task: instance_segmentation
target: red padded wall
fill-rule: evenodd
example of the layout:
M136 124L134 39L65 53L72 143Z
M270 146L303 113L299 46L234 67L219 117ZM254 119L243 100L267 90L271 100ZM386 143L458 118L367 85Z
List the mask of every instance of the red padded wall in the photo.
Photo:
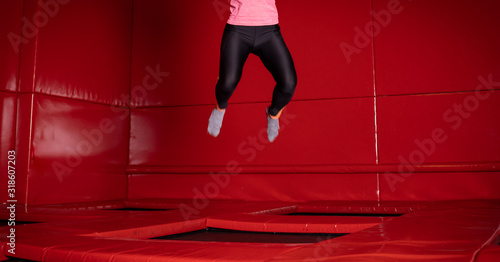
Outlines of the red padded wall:
M223 24L211 1L199 1L195 4L185 1L146 0L146 1L134 1L133 52L132 61L131 106L143 106L209 104L213 103L211 86L215 84L217 73L219 41L215 36L222 34ZM163 73L159 75L159 79L151 78L147 67Z
M344 99L328 101L305 101L295 102L283 113L280 137L272 144L267 139L266 127L267 123L265 112L266 103L234 105L226 114L224 126L219 137L215 139L207 135L206 130L208 117L213 106L150 108L132 110L131 142L130 163L134 165L197 166L223 166L229 161L235 161L244 166L252 165L265 166L301 165L354 164L375 164L373 99L368 98ZM317 112L322 112L329 121L320 121L312 116ZM352 112L344 115L345 111ZM302 135L304 139L297 139Z
M324 8L334 13L319 16L313 6L307 7L299 1L278 1L282 31L297 66L299 82L294 100L282 118L282 129L279 139L273 144L267 142L265 108L270 102L274 82L258 58L252 55L245 67L243 77L231 101L220 137L215 140L206 134L207 120L214 103L214 86L217 78L220 42L229 7L226 1L201 2L194 10L189 2L150 1L135 1L132 73L132 87L140 91L132 93L131 129L130 162L132 166L173 166L182 166L189 173L189 167L203 166L207 172L223 170L228 162L236 163L244 169L257 167L265 173L285 165L376 164L376 159L373 90L372 48L367 48L348 64L340 47L342 42L352 42L354 37L353 25L370 22L371 1L320 1ZM282 199L300 201L307 198L309 188L279 192L284 176L266 181L266 176L250 175L233 183L222 198ZM168 181L175 185L186 179L181 174L166 177L141 175L132 177L130 197L161 196L192 197L191 188L204 185L204 180L211 178L206 174L189 180L191 184L161 192L152 190L147 193L141 189L163 184ZM155 88L140 92L144 80L148 73L144 68L156 66L164 75ZM368 174L358 198L376 200L377 184L373 174ZM351 193L345 197L330 194L332 190L319 190L313 199L352 199ZM339 177L335 177L323 186L334 188ZM239 183L248 183L247 191L238 193ZM246 192L261 192L254 196ZM356 72L354 79L349 72ZM269 186L259 188L262 183ZM272 188L278 192L269 193Z
M131 40L133 1L114 0L102 1L46 1L26 0L24 4L20 74L20 90L17 121L17 145L19 165L17 182L26 189L19 192L24 198L19 200L30 205L115 200L125 199L127 178L125 172L129 131L128 109L130 85Z
M195 8L187 1L144 0L134 2L134 31L132 88L137 87L136 96L132 91L132 106L159 106L215 104L214 89L218 74L220 41L228 13L229 6L225 0L207 1L198 1ZM353 29L355 24L365 25L370 19L371 0L339 1L320 0L314 5L304 5L303 1L296 0L276 1L279 9L282 32L296 64L299 80L295 100L327 98L371 96L373 92L372 48L366 48L348 64L340 47L341 43L346 42L352 43L355 35ZM270 102L274 85L273 79L256 56L250 56L237 90L231 99L231 103ZM154 67L158 65L165 72L171 73L158 87L141 93L147 66ZM351 76L354 71L357 77ZM324 15L317 15L327 11Z
M46 1L50 3L58 3L52 7L44 7L46 2L33 0L25 0L24 16L27 20L26 24L36 28L34 37L26 36L26 43L22 45L21 92L31 92L47 94L100 103L119 106L128 106L130 82L131 37L132 17L132 1L114 0L100 1L96 0L84 1ZM39 17L47 17L46 21Z
M433 95L384 97L378 99L379 127L379 150L381 163L443 163L496 162L500 161L500 123L494 119L500 119L500 91L483 91L479 93L473 92Z
M218 67L219 44L228 8L226 1L207 1L193 9L188 2L135 1L132 71L132 101L129 163L134 171L129 186L130 197L193 197L194 188L203 188L213 182L206 173L224 171L227 163L236 163L246 175L236 176L227 187L213 197L261 200L348 199L370 199L395 200L402 199L421 200L467 198L499 198L493 189L499 185L493 164L498 162L498 124L490 119L498 119L498 94L486 88L498 89L499 67L498 35L495 30L499 24L496 13L500 7L495 1L404 1L388 0L360 1L320 1L308 6L299 1L277 1L282 31L296 63L299 81L294 99L285 112L291 117L282 119L283 130L274 144L266 143L264 109L269 102L273 81L258 59L252 56L245 67L242 80L230 103L220 136L215 139L206 135L207 120L214 102L214 88ZM485 173L451 173L464 180L455 184L449 180L451 174L437 172L424 174L377 174L380 168L365 175L352 174L364 188L342 198L326 190L310 193L314 185L336 188L335 181L350 174L327 174L331 165L357 166L383 164L393 171L400 167L400 156L417 158L415 139L432 138L436 128L442 128L445 134L434 134L438 139L446 135L446 141L442 141L419 163L440 166L444 162L458 170L462 164L492 163ZM325 167L324 174L318 174L309 186L283 188L283 182L306 184L301 180L308 167ZM143 88L150 69L156 67L161 77L153 88ZM422 186L435 179L437 186L449 182L442 193L426 193ZM297 168L297 174L270 175L284 166ZM471 181L477 190L462 190L465 181ZM393 181L391 175L403 177L405 182ZM483 83L490 83L479 92L475 89ZM470 111L464 113L457 110L461 105ZM408 175L417 181L413 187ZM395 182L401 187L393 190Z
M393 15L385 27L375 39L375 46L377 90L379 95L408 94L466 91L474 90L478 83L478 77L492 74L495 80L500 81L500 48L500 36L497 32L500 25L500 18L498 14L500 7L500 1L482 0L477 1L459 0L451 0L435 1L431 0L413 1L403 0L401 4L402 9L400 13ZM374 11L386 10L388 0L374 0Z
M378 197L374 188L377 183L377 174L332 174L328 175L322 174L248 174L228 175L222 172L218 172L211 176L192 174L141 174L131 175L129 181L130 188L128 193L130 199L153 198L193 199L197 203L202 203L204 198L231 199L243 199L249 201L258 201L267 200L297 202L316 201L321 200L328 201L332 200L359 201L376 201Z
M19 112L18 117L19 127L17 136L19 159L25 161L20 163L27 166L27 203L35 205L42 204L85 202L124 199L126 192L126 178L124 171L127 157L128 119L120 119L120 115L113 111L110 106L90 103L37 94L21 94L19 101Z
M14 167L13 171L17 167L15 162L8 163L8 159L9 155L9 151L15 150L15 141L16 115L17 94L15 93L0 91L0 110L1 114L0 119L1 136L0 145L0 165L2 168L0 179L0 185L7 190L0 191L0 200L4 202L7 197L8 170L8 166Z
M2 35L0 42L0 126L1 133L0 148L0 165L3 169L0 172L0 186L5 189L0 192L0 200L4 203L7 198L8 165L12 167L17 168L12 163L8 163L8 152L15 149L15 144L16 112L19 68L20 52L17 45L20 38L22 27L21 19L23 11L23 1L10 0L2 2L2 7L0 11L0 35Z
M496 32L500 22L498 15L500 5L499 1L401 1L401 12L388 17L383 16L388 1L374 1L374 11L387 23L374 40L376 83L377 93L378 143L379 159L381 164L393 164L404 171L397 173L388 173L381 176L381 200L426 200L480 198L498 198L499 181L497 172L490 168L489 172L471 173L415 173L416 167L422 164L438 164L445 163L456 166L490 163L493 168L500 159L500 126L496 120L500 117L499 99L500 77L500 51L497 47L500 42L500 37Z
M318 1L309 6L298 0L278 1L282 31L294 58L299 78L296 95L282 118L282 130L275 143L269 144L265 137L265 108L270 102L273 85L272 78L255 56L250 57L241 82L231 101L220 137L215 139L206 134L207 120L214 103L214 87L217 77L220 41L229 7L226 0L200 1L195 6L189 1L133 0L48 1L7 1L2 12L0 31L7 36L1 41L0 88L2 103L2 150L13 145L15 126L17 130L16 144L20 166L18 181L26 203L37 204L123 199L128 189L130 198L155 197L192 198L196 188L204 188L214 182L210 172L226 171L230 162L243 170L215 198L300 201L324 199L335 200L422 200L468 198L499 198L493 189L499 186L495 164L499 162L499 125L493 120L499 117L500 58L498 29L500 5L494 1L423 1L395 0ZM380 163L396 170L404 159L420 164L461 166L479 164L492 165L486 172L378 173L380 168L347 174L327 171L334 167L375 166ZM425 192L425 184L433 182L442 193ZM19 53L11 41L14 34L22 36ZM125 171L127 165L133 170L128 187ZM147 172L151 166L160 168L153 175ZM54 163L61 163L59 173L54 172ZM434 147L428 144L429 139L439 140ZM81 159L72 154L79 146ZM102 129L111 126L115 128L107 134ZM294 173L282 172L285 166ZM468 184L477 189L464 188Z
M17 83L19 67L19 59L20 53L19 44L21 40L21 36L22 24L21 19L23 12L23 1L9 0L2 2L2 8L0 11L0 35L2 35L2 39L0 41L0 57L2 57L0 64L0 91L17 91Z
M386 173L381 175L380 185L381 191L381 199L385 201L427 201L446 200L469 199L500 199L500 193L498 189L500 184L500 172L455 172L453 173L407 173L403 174L391 173Z

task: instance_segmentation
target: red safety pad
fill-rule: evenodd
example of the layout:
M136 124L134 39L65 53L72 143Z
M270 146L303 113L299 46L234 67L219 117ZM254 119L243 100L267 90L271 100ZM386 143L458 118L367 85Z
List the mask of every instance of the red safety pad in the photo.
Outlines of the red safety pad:
M124 199L126 194L126 176L123 171L127 160L127 144L123 142L128 139L128 118L122 118L122 114L116 112L113 107L104 105L34 94L24 94L19 97L18 132L17 138L19 166L19 184L27 183L28 192L17 192L27 197L26 202L30 205L98 201ZM21 181L28 177L29 181Z
M183 216L177 210L172 212L166 211L152 211L132 212L122 211L120 215L113 211L106 217L90 219L84 221L80 220L64 221L53 222L49 224L35 224L30 227L36 230L51 230L67 232L72 232L79 235L93 237L97 237L146 239L163 236L194 231L201 230L206 228L206 219L200 219L184 220Z
M151 198L147 199L143 198L138 198L140 199L133 199L125 201L127 207L133 208L137 208L160 209L177 209L181 203L188 203L192 201L193 200L187 199L169 199L157 198L153 199ZM230 201L228 202L232 202L234 201Z
M95 261L102 260L129 261L149 261L153 262L166 261L256 261L263 261L268 258L277 255L300 245L267 244L231 243L215 243L211 242L203 243L183 242L165 243L165 241L150 241L139 243L135 241L113 240L106 240L98 239L90 242L51 248L46 251L45 258L49 261Z
M203 199L242 199L252 201L293 201L298 202L324 200L377 200L377 174L255 174L223 175L217 174L203 175L175 174L171 175L159 174L145 174L129 175L129 184L128 194L129 198L178 198Z
M380 163L392 163L396 168L392 171L383 173L380 180L381 198L388 200L439 200L462 199L499 199L498 189L500 185L498 173L495 167L500 159L500 141L499 137L500 129L498 122L491 120L500 118L500 111L497 105L500 101L500 95L498 91L491 92L484 88L479 92L471 92L451 94L412 96L401 96L383 97L378 99L378 139ZM458 167L445 173L433 172L421 174L418 165L448 163ZM471 166L483 163L491 163L491 168L467 173L460 170L470 164Z
M418 165L424 163L450 163L500 162L500 156L500 123L493 119L500 119L500 92L483 91L452 94L384 97L378 99L378 139L380 163L391 163L401 165L407 165L404 170L411 169L411 165ZM477 81L478 86L481 81Z
M478 84L478 77L492 74L495 80L500 81L500 36L497 32L500 22L498 14L500 10L500 2L487 0L471 1L462 0L458 1L453 0L435 1L431 0L411 1L375 0L374 5L374 20L379 23L375 41L377 91L379 95L400 94L413 94L464 91L474 91ZM400 11L393 13L388 12L388 4L400 2ZM419 109L427 108L420 105Z
M92 202L72 203L62 203L58 204L46 205L36 206L32 205L27 208L31 211L37 211L41 212L45 210L52 210L52 211L56 210L69 211L73 212L78 211L86 212L90 211L101 210L118 209L125 208L125 203L121 200L116 200L114 201L96 201Z
M298 75L298 84L294 98L298 100L310 100L330 98L365 97L373 95L373 58L372 41L370 40L352 54L351 49L357 41L356 34L356 27L365 27L371 20L370 14L372 6L372 1L368 0L340 1L318 0L311 4L305 4L300 0L277 2L280 16L280 23L286 41L294 59ZM252 94L254 86L249 80L247 96ZM253 75L249 72L249 78Z
M208 208L213 214L207 219L181 220L178 211L159 212L155 211L137 211L99 210L103 213L110 212L109 217L89 218L82 214L82 220L64 221L64 217L61 213L61 222L16 226L16 253L14 257L39 261L88 261L105 260L136 261L140 260L161 261L169 260L202 261L342 261L352 261L353 255L358 260L369 261L392 260L407 260L408 256L414 261L473 261L476 255L479 261L498 261L498 254L493 244L498 235L498 229L500 218L500 204L496 201L460 201L432 203L405 203L377 204L377 202L341 202L306 203L296 206L291 203L265 202L231 202L214 200ZM292 218L287 222L278 214L285 214L293 210L302 211L312 208L322 212L327 211L341 210L350 206L355 211L368 211L378 212L383 209L394 212L399 208L412 211L404 216L388 219L377 225L349 235L322 241L312 244L268 244L163 240L152 240L147 238L179 232L189 232L224 221L233 221L234 225L261 220L271 226L281 225L281 229L296 227L303 222L309 227L327 226L321 218L301 217ZM92 207L99 205L115 205L111 203L89 203L88 211L93 212ZM8 231L4 228L1 232L2 239L6 239ZM136 204L150 202L147 200L136 200ZM163 203L172 203L177 200L165 199ZM72 209L61 206L59 209L68 211ZM5 253L8 247L4 241L3 246ZM344 217L346 223L354 218ZM161 199L151 201L159 205ZM31 214L36 215L43 207ZM272 223L271 217L279 218ZM45 207L46 211L55 207Z
M0 35L2 35L0 42L0 57L2 57L2 61L0 63L0 91L18 91L18 78L20 54L20 46L22 42L21 33L22 35L22 20L21 20L23 13L23 1L4 1L2 4L2 8L0 11Z
M426 201L385 201L381 202L375 201L309 201L311 202L302 203L297 206L297 212L302 213L330 213L353 214L388 214L386 215L395 214L406 214L415 211L421 210L432 204L432 202Z
M489 57L482 65L473 79L465 73L468 67L457 69L456 57L445 59L449 55L467 53L466 59L477 64L494 45L469 42L451 46L443 35L459 36L470 41L478 32L460 32L453 22L459 17L440 3L436 12L426 8L431 2L374 1L350 1L345 3L320 1L324 9L317 10L292 0L279 5L282 29L295 59L299 76L299 84L295 98L285 112L280 135L274 144L267 143L263 112L269 101L268 86L273 82L255 57L249 60L240 86L232 99L233 104L226 114L221 134L215 140L206 134L207 119L213 106L213 87L217 70L218 53L205 50L218 50L228 5L223 1L214 1L199 10L192 10L185 2L167 3L160 1L135 2L134 10L134 55L132 63L132 104L138 108L132 110L129 163L134 170L128 196L135 198L185 198L207 195L222 199L232 199L300 201L352 199L361 200L387 199L418 200L465 198L497 198L492 190L497 184L491 173L479 176L476 185L484 186L483 190L468 190L461 196L460 184L449 183L446 191L420 192L425 180L396 194L392 187L405 175L399 171L406 162L419 164L418 172L433 172L476 173L475 164L488 165L483 171L494 172L500 157L498 150L498 124L490 119L498 119L498 95L489 89L498 88L498 78L493 69L499 64ZM338 181L339 175L320 186L323 176L304 182L308 170L325 173L335 173L328 165L369 166L364 172L351 172L355 186L367 186L357 190ZM440 70L428 70L426 66L434 60L425 55L416 55L433 48L426 45L419 49L415 45L436 40L439 49L445 45L462 50L437 56L441 60L432 64L446 69L447 74L435 75ZM221 173L270 174L281 173L281 177L245 176L228 185L215 182L206 173ZM432 30L402 31L409 27L419 29L430 21L452 28L439 35ZM461 87L442 83L454 73L459 71ZM496 22L489 10L487 15L471 24L477 26ZM405 61L417 69L402 72L400 57L407 57ZM390 96L386 95L431 93L454 92L440 95ZM301 173L286 181L287 187L279 186L285 175ZM474 11L497 6L482 1ZM464 13L471 4L460 1L458 8ZM432 18L420 23L424 7ZM314 28L296 16L315 22ZM399 45L395 44L409 38L415 41ZM495 37L489 32L477 39ZM162 185L173 180L170 187L167 191ZM418 74L419 81L406 84ZM428 139L439 140L433 148ZM371 97L375 94L379 95L375 104ZM412 38L398 37L412 33ZM377 79L375 92L372 79ZM422 164L429 164L430 168L421 168ZM378 163L389 167L385 171ZM454 64L447 67L442 61ZM199 49L200 41L206 48ZM369 173L361 178L360 173ZM312 192L309 188L320 188Z
M234 215L225 215L209 217L207 221L207 227L209 227L243 231L262 232L300 233L329 233L333 234L346 233L354 233L377 225L391 218L375 217L343 216L301 216L271 215L259 215L236 214Z
M15 130L16 128L15 119L17 100L17 95L14 93L0 91L0 107L1 113L0 120L1 133L0 150L0 165L2 168L1 172L5 175L0 175L0 185L6 190L0 191L0 198L4 203L8 198L8 187L9 173L11 178L15 178L17 165L16 161L17 153L15 150Z
M205 186L213 180L209 173L233 174L246 173L246 168L260 167L257 173L268 174L281 167L290 165L297 166L306 165L375 163L375 148L373 100L368 98L329 101L297 102L282 114L280 136L274 143L268 143L266 129L265 104L235 105L226 115L223 129L217 140L206 134L207 120L212 107L192 107L141 109L132 109L132 119L130 149L130 165L135 166L147 166L184 167L186 173L194 172L199 165L205 168L204 176L179 176L143 175L130 177L134 182L129 183L129 198L193 198L193 188L199 188L203 192ZM295 175L293 181L289 175L272 176L266 175L242 176L233 177L227 186L223 180L216 186L220 192L208 193L219 198L232 198L252 200L304 201L325 199L330 200L376 200L377 189L376 174L367 174L347 176L314 175L306 174ZM318 121L310 116L317 114L318 111L329 121Z
M39 235L32 235L28 238L21 235L16 236L16 245L15 254L4 253L12 257L20 258L35 261L45 261L46 253L47 248L71 245L80 244L93 241L94 240L89 238L83 237L73 236L66 234L61 234L59 230L59 235L48 234L51 232L48 229L41 232L37 231L32 232ZM42 233L45 235L40 235Z
M120 210L125 208L123 201L101 201L99 202L91 202L72 204L67 204L45 205L37 206L33 205L25 206L21 209L16 209L16 221L37 223L40 222L60 222L64 216L64 221L73 220L80 220L123 215L123 211ZM0 211L0 217L9 217L10 210L7 208L9 204L5 204Z
M454 172L452 173L386 173L381 175L380 185L381 191L381 198L390 201L422 201L464 199L500 199L500 193L498 189L500 186L500 172L474 172L468 173Z
M24 11L24 22L30 33L22 35L26 39L22 46L21 87L21 92L34 92L120 106L128 106L130 83L132 8L132 0L119 0L101 1L97 0L83 1L48 1L26 0Z
M0 186L6 190L0 191L0 199L4 204L7 199L18 199L17 197L11 198L8 197L8 187L9 173L11 178L15 178L17 165L16 164L15 140L17 97L18 83L20 56L20 51L22 24L21 19L23 12L23 1L6 1L2 6L0 13L0 35L4 36L0 40L0 122L1 137L0 142L0 165L2 168L0 179ZM23 186L20 184L21 192ZM10 182L15 182L15 179Z
M475 262L490 262L497 261L500 257L500 247L497 243L497 245L488 245L479 252L475 260Z
M280 135L273 144L268 141L266 132L267 121L265 112L266 104L247 104L235 105L225 114L224 125L218 138L213 138L207 134L208 119L212 106L196 107L184 107L141 109L132 110L130 153L130 165L199 166L225 166L230 162L243 166L250 165L280 166L285 165L357 164L361 163L370 164L375 163L375 147L373 99L346 99L330 101L318 101L296 102L280 117L281 125Z
M189 1L173 1L152 0L148 1L135 1L134 6L133 55L132 72L132 105L137 106L194 105L215 103L214 90L218 75L220 43L224 26L228 16L229 4L223 0L199 2L194 9ZM282 33L294 59L298 75L298 85L295 100L346 97L363 97L373 95L373 58L371 38L360 51L351 56L348 46L354 45L356 34L355 25L363 27L372 20L370 13L372 3L368 0L344 1L319 0L315 5L305 5L300 0L289 0L278 4ZM245 67L242 79L230 103L241 103L270 101L275 82L257 57L251 55ZM159 68L158 81L150 77L148 68Z
M5 246L3 245L1 246L0 247L0 252L1 252L0 256L0 260L5 261L7 261L9 258L3 254L7 251L5 251Z
M353 261L353 256L358 261L452 261L456 262L463 261L474 261L474 256L483 246L495 232L499 224L500 216L498 202L490 202L483 205L479 202L460 202L455 204L451 203L441 204L425 210L419 211L394 219L358 233L349 235L339 238L328 240L293 251L268 261ZM491 261L497 261L499 257L497 256ZM471 225L478 225L472 229Z
M285 203L276 201L254 202L250 202L239 200L207 199L164 199L158 199L145 199L126 201L127 207L154 208L171 208L179 211L184 220L196 219L223 214L234 214L234 213L271 215L291 213L295 211L297 207L292 203Z

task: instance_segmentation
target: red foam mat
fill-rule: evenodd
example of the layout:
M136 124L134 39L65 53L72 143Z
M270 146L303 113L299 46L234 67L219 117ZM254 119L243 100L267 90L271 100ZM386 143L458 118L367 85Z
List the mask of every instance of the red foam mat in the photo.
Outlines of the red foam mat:
M337 261L498 261L500 254L497 242L500 219L500 201L478 201L422 202L321 202L299 203L269 202L251 202L231 200L210 200L206 207L199 212L199 218L185 218L179 207L191 201L184 199L127 200L121 207L136 209L117 209L115 203L89 203L87 210L83 205L51 206L31 208L28 212L19 210L19 215L28 220L41 218L45 214L52 215L59 214L58 220L51 217L50 221L16 226L16 254L8 253L9 246L4 241L2 246L4 255L37 261ZM299 232L303 233L320 232L336 233L341 231L350 234L332 239L318 237L318 243L308 244L212 242L151 239L157 237L200 230L209 227L266 232ZM354 215L330 216L286 216L294 212L305 213L351 213ZM0 227L1 239L5 241L9 232L9 226ZM377 217L383 214L404 214L396 217ZM1 211L2 219L8 218L7 211ZM96 209L96 206L112 207L116 209ZM360 213L375 215L371 217L358 216ZM153 211L144 208L154 209L158 208L167 210Z
M134 241L101 239L96 239L91 242L50 248L46 251L45 258L46 261L73 261L77 262L90 261L212 261L217 259L217 261L262 261L296 247L298 245L258 244L217 243L211 242L204 243L182 242L146 241L138 243Z
M500 220L500 210L497 202L488 207L474 202L469 203L440 205L406 215L363 231L340 238L329 240L298 249L273 260L274 261L303 261L304 257L311 257L325 261L474 261L475 254L481 254L483 244L494 234ZM487 261L498 261L499 257L494 260Z
M247 215L237 214L232 216L228 215L224 215L216 217L209 218L207 222L207 227L221 228L245 231L268 232L299 233L353 233L382 223L385 219L381 217L332 217L310 216L287 216L265 215Z
M489 245L483 248L476 258L476 262L483 262L498 261L500 257L500 247L497 243L497 245Z

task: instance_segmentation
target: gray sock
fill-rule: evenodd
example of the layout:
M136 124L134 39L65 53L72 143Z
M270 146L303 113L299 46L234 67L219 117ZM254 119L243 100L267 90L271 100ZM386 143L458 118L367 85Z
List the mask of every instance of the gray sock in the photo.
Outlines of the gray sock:
M216 137L219 135L223 120L224 115L226 110L220 111L216 108L215 107L212 111L212 112L209 119L208 129L208 133L213 136Z
M268 112L267 117L268 123L267 130L268 138L270 142L274 142L279 133L279 119L272 119Z

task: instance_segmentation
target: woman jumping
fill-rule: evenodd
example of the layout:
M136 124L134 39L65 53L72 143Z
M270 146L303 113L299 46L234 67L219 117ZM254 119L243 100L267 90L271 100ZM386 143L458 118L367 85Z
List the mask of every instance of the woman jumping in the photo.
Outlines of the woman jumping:
M266 111L268 123L267 132L269 141L273 142L279 133L279 118L284 108L291 101L297 82L297 77L294 64L290 53L282 37L278 23L278 12L276 7L275 0L230 0L230 16L225 27L221 43L219 77L215 90L217 103L209 118L208 133L214 137L218 137L229 99L241 78L244 65L250 53L257 55L271 74L276 82L272 98L272 102Z

